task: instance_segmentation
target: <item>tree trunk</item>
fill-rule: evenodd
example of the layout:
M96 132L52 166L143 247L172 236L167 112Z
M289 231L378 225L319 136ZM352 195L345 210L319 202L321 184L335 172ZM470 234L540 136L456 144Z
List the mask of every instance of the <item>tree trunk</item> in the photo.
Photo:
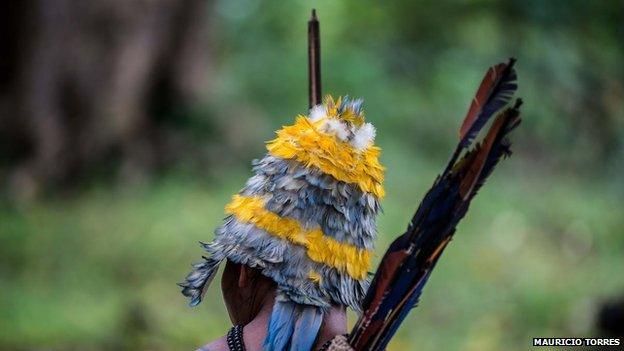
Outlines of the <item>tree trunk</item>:
M121 170L122 175L149 173L159 161L159 150L163 142L158 130L162 120L154 110L153 105L193 105L207 88L207 69L209 64L208 31L210 2L202 0L97 0L91 1L69 0L31 0L22 2L8 2L1 13L3 54L0 65L0 174L17 197L31 197L44 188L73 185L83 177L105 169Z

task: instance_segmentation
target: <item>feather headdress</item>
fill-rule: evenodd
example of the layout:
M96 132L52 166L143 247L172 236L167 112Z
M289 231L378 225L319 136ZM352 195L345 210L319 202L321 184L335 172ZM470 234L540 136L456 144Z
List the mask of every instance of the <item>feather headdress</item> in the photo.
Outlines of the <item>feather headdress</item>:
M368 287L368 276L374 241L377 234L375 219L380 210L379 200L384 196L383 180L384 170L378 159L381 150L374 145L375 128L365 121L361 100L346 97L335 100L328 95L323 104L313 107L308 116L298 116L293 124L277 131L277 137L267 144L268 153L263 159L253 161L254 174L226 207L227 217L215 233L215 240L202 246L209 254L181 284L183 294L190 298L190 305L198 304L215 274L219 263L225 259L261 269L262 273L276 282L278 291L265 345L267 349L281 350L287 348L305 350L312 346L321 323L323 311L332 304L346 305L358 311ZM297 333L294 327L298 322L300 327L306 333Z

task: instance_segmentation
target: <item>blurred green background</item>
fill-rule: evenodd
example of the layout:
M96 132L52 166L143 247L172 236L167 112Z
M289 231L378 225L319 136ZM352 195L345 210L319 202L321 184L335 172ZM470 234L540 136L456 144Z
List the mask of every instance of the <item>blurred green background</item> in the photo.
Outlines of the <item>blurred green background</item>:
M306 21L313 6L321 20L323 92L364 98L368 121L375 123L387 173L377 261L391 240L401 232L454 147L459 126L486 68L511 56L518 58L519 94L525 101L522 125L513 136L515 156L503 162L476 199L432 277L419 304L401 328L388 350L526 350L534 337L606 336L598 321L603 304L624 298L624 200L624 8L620 1L468 1L446 2L397 1L382 3L367 1L123 1L32 0L3 5L0 104L0 350L189 350L225 333L230 324L215 283L200 307L188 308L176 285L202 253L197 241L209 241L223 216L223 206L250 175L250 160L263 156L265 141L307 107Z

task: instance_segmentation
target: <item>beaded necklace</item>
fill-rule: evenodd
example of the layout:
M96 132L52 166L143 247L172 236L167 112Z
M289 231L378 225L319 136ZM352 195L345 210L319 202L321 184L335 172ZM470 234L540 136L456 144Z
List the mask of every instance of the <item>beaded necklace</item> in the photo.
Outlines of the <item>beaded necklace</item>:
M236 325L229 330L226 338L229 350L232 351L246 351L244 343L243 332L243 325Z

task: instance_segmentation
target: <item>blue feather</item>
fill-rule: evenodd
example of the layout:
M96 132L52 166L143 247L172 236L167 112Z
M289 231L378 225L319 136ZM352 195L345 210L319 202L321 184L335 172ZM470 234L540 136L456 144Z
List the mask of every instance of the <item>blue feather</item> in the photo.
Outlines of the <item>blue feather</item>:
M291 339L298 313L297 308L297 304L291 301L283 301L278 297L275 302L269 323L267 336L264 342L264 349L267 351L282 351L288 348Z
M290 351L307 351L311 350L317 338L323 318L323 313L320 307L307 305L309 306L302 306L302 311L296 323L294 332L292 336Z

